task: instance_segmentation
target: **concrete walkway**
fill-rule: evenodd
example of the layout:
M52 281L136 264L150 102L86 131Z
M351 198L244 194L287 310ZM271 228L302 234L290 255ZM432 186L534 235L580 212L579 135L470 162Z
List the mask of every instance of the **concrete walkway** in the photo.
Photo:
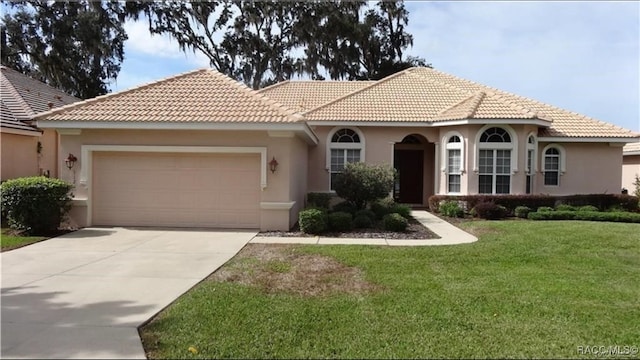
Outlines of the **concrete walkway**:
M470 243L477 241L476 237L424 210L411 211L413 217L439 236L439 239L426 239L422 240L410 239L372 239L350 238L335 238L319 236L313 237L274 237L256 236L249 243L294 244L339 244L362 245L415 246L452 245Z
M239 231L179 230L112 228L88 228L0 254L2 266L1 282L1 347L0 358L107 358L146 359L137 330L138 327L233 257L257 233Z

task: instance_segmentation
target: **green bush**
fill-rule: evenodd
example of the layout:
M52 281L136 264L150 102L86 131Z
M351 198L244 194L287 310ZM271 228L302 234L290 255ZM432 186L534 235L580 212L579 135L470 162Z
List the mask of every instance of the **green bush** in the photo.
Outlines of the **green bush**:
M557 211L577 211L578 208L575 206L567 204L560 204L555 207L556 212Z
M542 206L544 207L539 207L537 210L537 212L553 212L554 210L554 208L550 207Z
M448 200L439 205L439 211L442 215L450 217L459 218L464 216L464 211L457 201L452 200Z
M392 213L384 216L383 219L384 228L388 231L401 232L405 231L408 226L408 222L406 218L402 217L399 213Z
M309 234L319 234L323 232L327 229L327 217L326 213L319 209L315 209L305 209L299 213L299 225L302 232Z
M519 206L515 208L514 213L516 217L520 218L524 218L526 219L528 215L531 211L532 209L526 206Z
M344 201L334 205L332 208L332 212L345 212L354 215L358 209L351 203L346 201Z
M332 194L326 193L311 192L307 194L307 207L313 207L320 208L329 209L330 205L331 195Z
M354 218L360 216L365 216L369 218L372 222L375 222L376 218L376 214L371 210L369 209L365 209L363 210L359 210L355 213Z
M385 197L387 198L380 199L374 202L370 205L371 210L375 213L377 219L382 219L386 215L392 213L392 210L395 205L395 203L393 199L389 197Z
M579 211L585 211L598 212L599 210L598 208L592 205L583 205L585 206L581 206L576 210Z
M73 185L61 180L38 176L13 179L0 184L1 200L1 205L6 214L9 226L18 230L23 230L29 234L43 235L56 231L71 207L72 196L71 192Z
M387 165L370 165L359 162L346 164L343 172L337 175L334 184L334 188L338 196L353 204L358 209L365 209L368 203L385 197L392 191L394 182L395 170L391 167Z
M399 214L406 219L410 219L411 217L411 209L412 208L407 205L403 204L397 204L392 207L391 212L392 213L397 213Z
M474 208L476 212L477 216L483 219L493 220L502 219L506 217L509 211L503 206L499 205L493 202L482 202L477 204Z
M622 222L631 223L640 223L640 214L628 212L609 212L587 211L556 211L552 212L535 212L529 213L528 218L532 220L574 220L597 221Z
M335 212L328 215L328 220L329 230L338 232L347 231L351 230L353 227L352 214L345 212Z
M374 221L368 216L363 214L359 214L354 218L353 223L354 227L360 229L365 228L369 228L373 227Z

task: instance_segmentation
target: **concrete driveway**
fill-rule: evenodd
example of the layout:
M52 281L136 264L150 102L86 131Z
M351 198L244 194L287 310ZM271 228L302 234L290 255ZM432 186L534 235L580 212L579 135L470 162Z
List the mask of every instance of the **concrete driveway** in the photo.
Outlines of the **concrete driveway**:
M254 236L257 232L167 229L88 228L39 243L2 253L0 257L2 263L1 288L1 358L146 358L136 328L229 260Z

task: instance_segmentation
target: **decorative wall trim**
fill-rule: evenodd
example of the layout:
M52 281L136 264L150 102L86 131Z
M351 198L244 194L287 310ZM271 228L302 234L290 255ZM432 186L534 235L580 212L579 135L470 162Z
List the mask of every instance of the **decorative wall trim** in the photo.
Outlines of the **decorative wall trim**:
M260 208L264 210L289 210L297 203L294 201L290 202L261 202L260 204Z

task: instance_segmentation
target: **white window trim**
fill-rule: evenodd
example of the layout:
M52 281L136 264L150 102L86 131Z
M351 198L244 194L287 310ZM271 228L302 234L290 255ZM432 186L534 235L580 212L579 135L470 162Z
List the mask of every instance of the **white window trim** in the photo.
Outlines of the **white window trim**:
M479 129L475 136L474 149L474 167L473 169L474 173L479 173L479 149L511 149L511 173L512 175L518 172L518 140L517 133L508 125L504 125L488 124ZM486 130L495 127L501 128L507 131L511 138L511 143L480 143L480 138Z
M558 144L553 143L545 146L541 154L541 163L542 161L541 167L543 175L546 173L546 154L547 150L552 149L552 148L558 150L559 154L558 185L546 185L543 178L543 186L548 187L559 187L561 182L561 177L565 174L566 170L566 153L564 147Z
M361 130L355 127L335 127L327 134L326 147L326 152L325 157L326 161L325 166L326 171L330 173L331 169L331 149L360 149L360 162L365 162L365 139L364 135ZM353 130L359 137L361 143L332 143L331 141L334 134L338 131L344 129ZM336 144L335 146L332 144Z
M459 149L461 153L460 174L465 174L465 146L466 138L463 137L462 134L456 131L449 131L443 136L442 141L443 146L441 147L443 150L441 153L441 172L448 172L448 150L453 149ZM459 143L448 143L449 139L454 136L458 136L462 142Z
M482 148L480 150L492 150L492 173L488 174L482 174L478 172L478 191L479 189L479 175L490 175L493 177L492 184L492 191L490 194L486 193L480 193L478 194L495 195L504 195L504 193L499 194L496 192L497 184L497 176L503 176L508 175L510 180L509 185L509 193L507 194L512 194L513 186L513 173L505 174L499 174L496 172L497 168L497 151L506 149L494 148ZM513 155L513 149L511 149L511 158ZM478 151L478 159L479 157L479 149ZM509 150L508 148L505 150Z
M532 165L533 169L526 169L529 171L530 175L534 175L538 170L537 162L538 154L538 140L536 135L532 132L527 136L526 153L528 157L528 152L529 150L533 150ZM534 144L530 144L528 140L532 136L534 140Z

